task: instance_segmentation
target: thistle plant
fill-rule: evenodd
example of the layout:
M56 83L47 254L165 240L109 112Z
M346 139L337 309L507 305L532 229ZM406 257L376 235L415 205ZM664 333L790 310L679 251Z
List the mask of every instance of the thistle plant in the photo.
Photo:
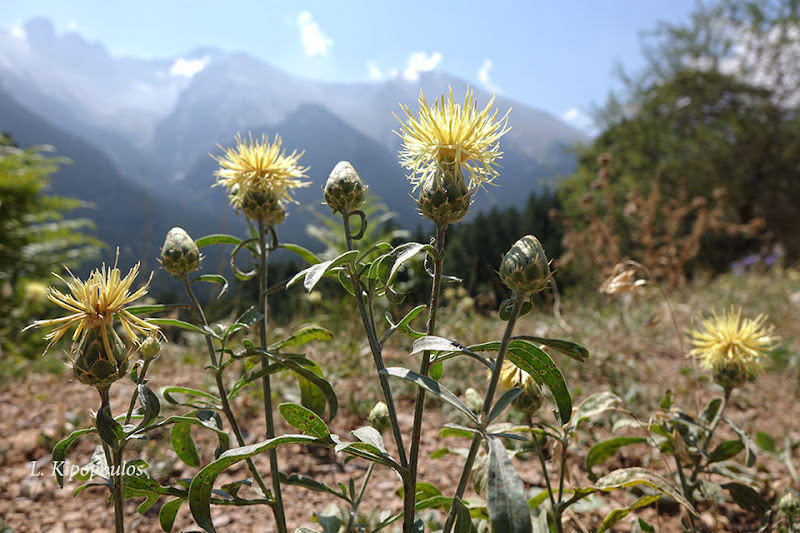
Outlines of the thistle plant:
M667 400L656 422L626 424L651 431L647 437L620 436L593 445L584 460L591 484L567 486L568 453L590 421L625 413L620 398L610 393L591 394L575 407L565 378L551 354L558 353L585 364L589 352L574 342L517 332L537 293L550 289L554 273L542 243L532 234L515 241L496 268L510 296L499 305L498 317L507 323L501 340L470 339L468 345L437 335L443 283L459 283L445 273L445 231L464 217L484 186L499 180L500 139L508 130L508 113L500 118L493 99L481 109L468 89L462 104L442 95L431 107L420 93L418 114L404 106L405 118L397 132L403 142L399 162L405 168L421 214L434 224L430 242L364 243L370 206L364 204L370 176L361 176L349 161L338 162L330 173L320 195L340 223L346 250L324 261L305 248L279 241L276 228L284 221L295 190L309 185L297 151L286 153L279 136L235 136L235 146L223 149L213 185L225 187L231 207L245 215L249 231L247 236L211 235L195 239L179 227L167 234L160 256L163 269L183 284L189 304L129 306L144 295L147 285L131 292L138 265L123 278L117 268L95 270L86 281L64 280L71 294L51 289L49 299L72 313L60 319L38 321L32 325L51 327L48 349L74 327L71 355L76 379L99 390L102 402L93 427L75 431L56 445L53 460L62 460L71 444L84 435L99 434L102 449L94 461L107 464L118 532L124 530L124 499L143 498L139 513L166 497L158 516L163 530L171 531L180 508L186 503L198 528L214 533L213 507L265 505L277 531L288 532L284 488L289 484L334 497L339 505L315 514L324 531L365 531L362 508L375 469L388 469L398 477L404 506L399 514L382 513L370 530L378 531L399 523L403 531L492 529L496 531L563 531L569 507L589 496L641 485L654 489L626 508L611 511L599 530L608 531L625 515L666 495L685 507L693 524L697 497L714 465L751 446L741 430L722 415L733 391L755 377L775 340L763 317L743 320L739 311L713 316L691 334L694 355L724 389L724 398L713 400L698 419L673 409ZM352 438L332 433L329 425L338 412L338 396L320 364L298 350L308 342L330 340L334 334L319 326L307 326L277 341L270 332L269 295L279 290L313 290L331 281L352 297L374 368L362 378L377 380L381 391L363 426L351 430ZM161 327L178 328L203 337L213 384L209 389L165 386L160 396L178 413L162 416L159 397L147 385L146 373L161 351ZM422 423L428 394L436 396L456 413L440 435L469 439L457 488L447 495L430 480L420 479ZM210 318L194 291L197 283L210 283L226 293L229 281L220 273L204 273L202 250L209 246L230 246L230 271L243 283L258 280L258 303L232 320ZM368 462L358 488L353 477L335 486L280 470L278 448L295 444L328 448L350 460ZM133 460L137 472L120 474L125 446L167 428L174 454L195 472L188 479L160 481L147 474L145 461ZM600 477L594 470L623 446L651 441L674 456L680 485L644 468L620 468ZM387 311L385 324L377 313L403 301L400 276L414 262L430 279L430 299L399 317ZM270 252L279 248L296 253L309 267L270 286L267 273ZM235 401L258 385L263 396L264 431L245 430ZM467 389L462 401L448 382L462 377L446 373L450 361L458 356L477 368L475 376L489 375L486 385ZM530 455L539 460L545 486L539 494L529 495L511 459ZM111 414L108 389L128 375L136 386L127 413ZM395 388L399 383L416 388L410 429L401 426ZM603 291L616 295L642 286L632 269L615 271ZM299 389L299 402L274 403L273 377L280 373ZM217 444L212 461L202 463L192 435L193 428L210 432ZM387 366L383 356L389 344L420 359L414 369ZM724 420L740 438L708 448L718 425ZM242 462L251 477L217 486L217 479ZM190 309L194 318L139 318L154 313ZM779 509L791 524L798 516L789 496ZM502 421L509 406L523 413L524 424ZM276 412L297 432L277 435ZM723 486L731 492L755 501L742 483ZM256 457L267 457L270 474L260 471ZM248 272L240 268L247 253L253 266ZM476 497L466 495L472 478Z
M123 489L124 448L144 427L132 428L128 426L131 415L130 409L123 426L112 415L110 400L110 387L126 375L130 359L137 348L143 345L146 359L153 360L159 327L135 315L126 307L146 294L147 283L131 293L130 290L138 274L139 264L135 265L124 278L115 263L113 268L103 266L91 273L85 282L70 273L71 279L67 280L56 275L69 289L69 295L53 287L49 288L47 298L71 314L57 319L39 320L27 327L51 327L55 328L44 337L50 341L44 353L74 327L70 357L75 378L82 383L96 388L101 400L94 427L72 435L57 445L53 453L54 462L62 461L69 445L79 436L88 432L95 432L100 435L103 461L99 465L99 474L105 478L113 499L115 531L122 532L125 528ZM141 366L136 392L130 401L133 407L137 396L144 410L158 410L156 397L144 384L145 366ZM127 335L127 342L123 341L114 328L118 322ZM63 485L63 473L58 473L58 484Z

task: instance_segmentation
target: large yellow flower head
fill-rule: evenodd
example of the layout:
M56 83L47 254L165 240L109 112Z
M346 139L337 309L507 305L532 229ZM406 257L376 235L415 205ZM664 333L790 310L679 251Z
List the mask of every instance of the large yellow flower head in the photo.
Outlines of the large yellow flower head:
M762 368L762 361L778 340L772 334L774 327L765 325L766 315L760 315L754 319L742 318L740 309L732 308L720 316L714 311L711 317L703 319L702 328L690 331L690 339L694 347L687 355L698 357L703 367L713 372L715 381L724 387L739 387L746 381L754 379Z
M529 373L515 365L514 363L506 359L504 360L501 368L498 382L502 388L507 389L515 388L529 389L533 387L538 387L535 381Z
M50 341L44 353L74 326L73 345L83 343L90 331L96 332L100 337L107 355L113 353L112 346L108 331L115 318L120 322L131 341L138 344L140 335L156 334L159 330L157 326L128 312L124 307L147 293L146 288L150 280L132 294L130 289L138 273L139 267L138 262L123 279L119 268L109 268L103 267L93 271L86 282L78 279L70 272L71 279L67 280L57 275L67 286L71 294L66 294L53 287L49 287L47 295L49 300L72 313L61 318L36 321L25 329L33 327L56 327L44 338Z
M222 148L225 152L224 156L212 156L220 165L220 169L213 174L218 177L214 186L221 185L227 189L232 205L237 208L241 208L243 199L249 194L270 195L283 202L294 202L291 193L295 188L308 186L310 182L302 181L309 167L300 167L299 160L304 152L293 151L289 156L281 149L282 139L276 134L273 143L269 143L268 137L263 134L259 140L254 140L251 132L247 141L238 134L236 136L236 146L232 148Z
M402 138L403 146L400 155L401 164L410 171L409 179L416 188L434 178L437 171L455 166L469 173L469 186L471 190L493 181L499 175L495 165L501 154L498 141L509 129L507 125L508 112L498 121L497 110L490 114L494 96L483 110L479 111L472 90L468 89L463 104L455 104L451 87L449 99L446 103L444 95L430 107L421 91L418 99L420 106L419 116L415 117L408 107L402 106L407 116L407 122L403 124L400 132L395 132Z

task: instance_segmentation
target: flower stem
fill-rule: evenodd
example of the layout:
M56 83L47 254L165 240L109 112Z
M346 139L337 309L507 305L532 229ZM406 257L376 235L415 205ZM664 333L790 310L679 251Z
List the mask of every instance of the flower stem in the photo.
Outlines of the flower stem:
M103 442L103 448L112 483L112 497L114 504L114 511L115 533L124 533L125 529L125 523L123 493L122 465L123 457L123 448L121 443L119 450L111 450L107 444ZM101 410L107 409L109 417L111 415L109 387L97 387L101 398Z
M356 301L366 333L381 387L388 410L394 438L398 452L399 460L402 467L407 468L408 462L397 416L396 408L387 376L380 372L386 368L382 356L382 349L378 339L376 327L368 312L358 275L354 268L349 268L350 281L354 292ZM353 250L352 238L350 230L349 213L346 209L343 213L343 224L348 252Z
M269 249L267 245L267 228L263 222L259 222L259 236L261 257L259 273L259 309L262 315L262 319L260 323L260 338L262 349L266 351L268 347L267 329L268 325L268 259ZM277 527L278 533L286 533L287 529L282 499L277 452L276 448L271 448L268 453L275 505L273 509ZM262 379L263 388L266 432L267 439L275 438L275 428L271 392L270 374L265 374ZM266 369L269 365L269 359L262 354L261 359L261 368Z
M215 380L219 393L223 412L230 425L239 446L245 446L245 440L231 407L226 389L218 363L216 352L212 339L207 335L205 335L206 343L212 365L215 369L214 374ZM205 327L208 329L209 325L202 307L185 275L182 279L185 290L192 304L193 308ZM247 458L246 463L254 479L266 496L269 492L269 489L252 460L253 459Z
M367 468L364 480L357 499L353 502L348 523L344 533L350 533L357 517L358 508L364 496L373 470L376 463L370 462Z
M404 493L404 520L413 522L414 516L421 430L426 392L422 387L418 387L416 397L411 439L409 471L409 487ZM433 257L433 278L428 319L426 329L426 335L433 335L435 328L440 295L446 226L437 225L436 248L436 253ZM419 373L424 376L428 376L430 365L430 358L431 352L426 350L422 355Z
M481 413L481 423L486 425L498 383L502 366L508 349L516 322L520 315L523 300L519 296L514 295L514 304L496 359ZM455 501L463 497L479 447L481 443L482 436L480 432L475 432L454 498L454 504L451 508L443 529L443 533L449 533L455 521L456 510Z

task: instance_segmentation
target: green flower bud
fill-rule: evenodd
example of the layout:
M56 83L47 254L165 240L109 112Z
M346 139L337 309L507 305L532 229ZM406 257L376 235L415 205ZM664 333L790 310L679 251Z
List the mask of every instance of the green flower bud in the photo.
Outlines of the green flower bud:
M793 518L800 518L800 500L796 494L792 491L790 491L783 495L778 502L778 509L787 516Z
M381 401L376 404L370 412L368 416L368 420L371 426L381 434L387 431L391 426L391 422L387 405Z
M551 274L548 261L541 243L533 236L527 235L516 242L503 258L499 274L502 282L519 296L525 296L541 291L547 287Z
M106 387L124 376L127 369L127 356L121 343L115 333L110 328L107 330L109 343L112 353L107 353L102 336L102 328L93 328L88 331L85 339L79 348L77 356L73 362L73 371L76 378L83 384L99 387Z
M161 251L161 262L164 269L171 274L179 277L183 277L195 271L198 267L202 257L197 246L185 230L179 227L175 227L169 231L163 247Z
M420 194L417 200L418 207L423 215L440 227L446 228L451 224L459 221L468 213L473 193L469 189L459 165L453 164L438 170L431 179L422 184Z
M464 392L466 406L475 414L478 414L482 411L484 400L480 393L473 388L469 388Z
M154 336L148 336L141 344L139 348L140 353L142 357L146 360L150 360L155 359L160 352L161 348L161 344L157 337L153 335Z
M340 161L333 169L324 187L324 198L326 203L332 210L334 214L338 212L352 211L360 207L364 200L365 192L367 188L352 165L346 161Z
M533 415L537 411L541 408L544 402L544 396L539 386L535 383L532 383L528 386L521 387L523 391L513 402L513 406L529 416Z
M286 211L280 197L268 189L264 190L256 188L250 188L241 192L239 206L245 215L250 219L256 222L261 222L268 226L275 227L286 219Z

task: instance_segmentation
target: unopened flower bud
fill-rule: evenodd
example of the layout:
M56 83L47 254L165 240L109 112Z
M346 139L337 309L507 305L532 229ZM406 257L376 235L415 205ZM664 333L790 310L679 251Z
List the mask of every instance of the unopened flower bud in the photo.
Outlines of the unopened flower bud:
M157 337L153 335L154 336L148 336L141 344L139 348L140 353L142 357L146 360L150 360L154 359L160 353L161 347L160 342Z
M123 377L127 369L127 356L113 331L109 329L106 331L111 352L110 354L103 343L102 327L90 329L78 350L77 356L73 362L73 371L76 378L83 384L99 387L106 387Z
M163 247L161 251L161 262L164 269L171 274L179 277L183 277L193 272L198 268L201 258L199 250L196 244L191 238L186 231L179 227L175 227L169 231Z
M800 500L796 494L792 491L790 491L783 495L778 502L778 509L787 516L793 518L800 518Z
M547 287L551 276L548 260L541 244L535 236L527 235L516 242L503 258L499 274L502 282L519 296L525 296L541 291Z
M361 206L364 201L365 191L367 188L352 165L346 161L340 161L333 169L324 187L324 198L326 203L332 210L334 214L338 212L345 213L356 209Z
M482 411L484 400L480 393L473 388L469 388L464 392L466 406L475 414L478 414Z
M423 215L440 227L446 228L451 224L459 221L468 213L472 198L472 194L464 178L460 165L454 163L438 170L431 179L422 184L420 194L417 200L418 207Z
M381 434L388 430L391 426L391 422L387 405L381 401L376 404L370 412L368 416L368 420L371 426Z

